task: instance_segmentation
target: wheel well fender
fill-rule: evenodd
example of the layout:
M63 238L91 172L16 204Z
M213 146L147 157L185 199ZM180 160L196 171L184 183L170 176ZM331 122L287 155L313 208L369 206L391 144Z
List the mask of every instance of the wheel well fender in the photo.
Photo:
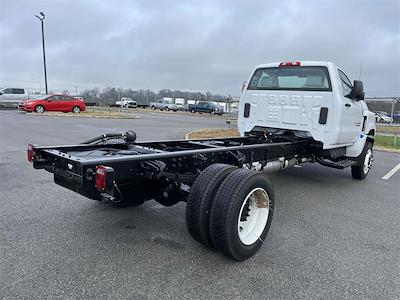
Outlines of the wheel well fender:
M375 134L375 129L372 129L368 132L366 142L371 142L372 144L373 146L374 144L375 138L374 140Z

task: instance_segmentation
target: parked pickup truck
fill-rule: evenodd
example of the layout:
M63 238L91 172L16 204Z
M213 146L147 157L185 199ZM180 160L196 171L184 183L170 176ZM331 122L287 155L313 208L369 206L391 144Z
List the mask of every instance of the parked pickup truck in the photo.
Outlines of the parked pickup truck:
M137 106L137 102L131 99L132 98L122 97L120 101L116 101L116 106L128 108L136 108Z
M391 123L393 122L393 118L387 113L384 111L376 111L375 114L376 118L376 122L383 123Z
M28 99L29 98L29 94L28 93L25 89L21 88L2 88L4 89L0 89L0 107L4 107L17 108L19 103Z
M254 255L262 245L269 242L267 236L275 209L275 195L273 186L267 173L307 163L318 163L323 166L339 169L351 168L352 178L360 180L366 178L372 166L375 129L375 117L364 102L363 82L356 80L352 83L341 69L331 62L303 61L262 64L255 67L248 80L240 97L238 119L238 128L242 137L215 139L144 142L136 142L136 134L131 131L119 134L105 134L76 145L54 146L28 146L28 158L36 169L44 169L54 174L55 183L94 200L105 201L121 206L140 205L145 201L154 199L166 207L182 201L186 202L186 223L189 234L198 242L210 248L215 248L232 259L242 261Z
M154 110L158 109L163 110L169 111L170 110L175 111L179 110L179 107L175 104L174 103L172 99L161 99L155 102L150 102L149 107Z
M206 113L222 115L223 113L223 107L218 106L214 103L210 102L200 102L197 104L189 104L188 106L188 110L193 113L199 112L200 113Z

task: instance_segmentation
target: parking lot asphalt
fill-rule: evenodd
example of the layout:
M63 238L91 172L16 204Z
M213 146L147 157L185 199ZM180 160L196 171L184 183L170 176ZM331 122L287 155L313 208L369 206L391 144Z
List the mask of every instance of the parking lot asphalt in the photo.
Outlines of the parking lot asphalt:
M14 111L0 111L0 299L57 298L116 299L120 298L141 299L176 298L229 299L398 299L400 290L400 171L387 180L382 179L400 160L400 154L376 151L374 167L365 181L352 180L349 170L336 170L311 164L270 175L276 191L276 204L273 223L263 247L253 258L241 263L231 261L216 252L209 251L190 238L185 226L185 203L164 208L152 200L139 207L118 208L88 199L54 184L50 173L43 170L34 170L26 160L26 145L30 142L43 145L76 143L105 132L122 132L135 129L139 140L181 139L186 132L197 128L226 126L222 117L209 118L143 113L141 119L119 120L30 116Z

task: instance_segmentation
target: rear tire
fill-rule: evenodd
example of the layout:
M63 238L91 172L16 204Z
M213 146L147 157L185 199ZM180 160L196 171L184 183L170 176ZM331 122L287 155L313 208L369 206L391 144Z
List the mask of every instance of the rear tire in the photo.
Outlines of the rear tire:
M152 106L151 108L152 110L156 110L155 106Z
M269 230L272 221L274 206L274 191L272 186L265 174L246 169L239 169L228 175L219 188L216 195L211 209L210 222L210 232L212 244L225 255L237 261L241 261L249 258L257 252L262 245Z
M371 142L366 142L364 149L360 157L360 163L351 167L351 173L353 178L355 179L362 180L366 178L372 166L373 156L373 147Z
M192 238L208 247L212 248L212 244L209 229L209 224L210 210L216 193L222 181L232 172L237 168L234 166L223 164L213 164L204 169L196 179L191 189L191 191L187 200L186 215L186 220L187 228Z
M191 109L191 113L195 114L196 110L195 112L195 109Z
M72 110L73 113L76 114L80 113L81 111L81 109L77 106L75 106Z
M42 113L46 110L45 109L42 105L37 105L35 108L35 112L38 113Z

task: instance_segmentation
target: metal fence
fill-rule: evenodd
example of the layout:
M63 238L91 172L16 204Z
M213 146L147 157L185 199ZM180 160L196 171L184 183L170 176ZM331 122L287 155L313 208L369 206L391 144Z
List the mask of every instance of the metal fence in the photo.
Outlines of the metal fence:
M377 97L373 98L365 98L365 102L366 102L370 110L376 113L376 121L379 123L388 123L386 124L400 123L400 97L394 97L384 98Z

